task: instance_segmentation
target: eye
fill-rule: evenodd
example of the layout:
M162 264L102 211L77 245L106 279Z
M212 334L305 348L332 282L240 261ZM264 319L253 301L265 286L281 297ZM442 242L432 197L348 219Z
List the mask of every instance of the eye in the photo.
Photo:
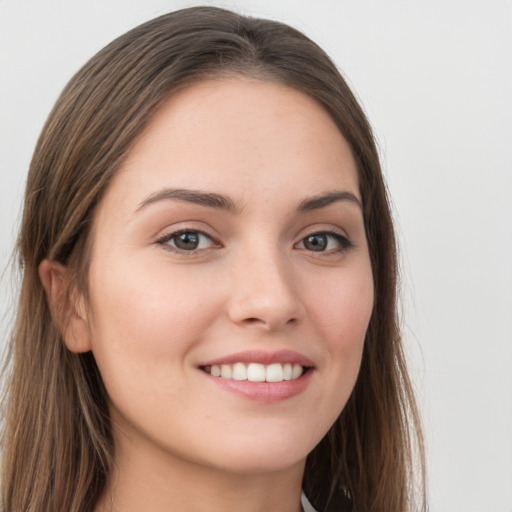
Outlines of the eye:
M338 233L330 232L321 232L317 233L313 233L303 238L296 246L297 248L315 252L341 252L352 247L352 243L344 236Z
M181 230L168 235L157 241L157 243L170 247L179 251L185 251L189 252L198 250L207 249L214 245L212 238L205 233L197 230Z

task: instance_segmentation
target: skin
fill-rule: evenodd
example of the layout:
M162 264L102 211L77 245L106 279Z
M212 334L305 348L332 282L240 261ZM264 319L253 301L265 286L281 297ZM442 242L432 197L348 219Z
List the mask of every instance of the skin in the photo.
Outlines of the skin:
M365 335L373 305L373 282L362 213L358 202L344 196L324 207L298 211L301 202L333 191L347 193L360 200L356 166L349 147L328 114L312 98L282 85L237 76L197 83L175 94L161 107L141 137L134 144L124 164L109 187L95 214L88 303L78 297L63 337L73 352L93 351L108 392L115 447L115 468L106 493L96 511L238 511L261 512L271 510L298 512L305 457L323 437L342 410L357 379ZM199 368L200 364L246 350L267 351L294 350L314 362L306 389L291 398L270 402L251 400L221 388ZM234 206L232 210L197 204L181 199L154 199L166 187L226 195ZM61 300L68 273L56 263L44 261L39 272L53 305ZM178 250L172 234L183 229L204 231L197 250ZM314 251L303 240L309 235L328 231L350 240L349 245L325 234L326 250Z

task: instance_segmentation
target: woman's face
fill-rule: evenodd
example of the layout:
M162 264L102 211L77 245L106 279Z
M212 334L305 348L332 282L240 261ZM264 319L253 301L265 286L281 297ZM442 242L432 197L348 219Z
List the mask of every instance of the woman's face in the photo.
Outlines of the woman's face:
M340 414L353 388L360 365L363 343L373 304L373 284L355 163L348 145L326 112L306 95L281 85L238 77L201 82L173 95L161 108L134 145L99 206L94 223L90 275L90 304L86 345L93 351L107 390L118 453L138 452L168 461L188 461L224 471L268 471L299 466Z

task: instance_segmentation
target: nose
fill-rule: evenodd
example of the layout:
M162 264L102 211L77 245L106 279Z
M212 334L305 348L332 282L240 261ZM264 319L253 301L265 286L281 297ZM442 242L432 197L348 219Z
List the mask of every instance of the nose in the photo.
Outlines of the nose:
M258 328L268 331L276 331L286 326L297 324L303 317L305 311L294 278L291 264L276 250L273 254L260 252L243 258L232 275L232 283L228 309L228 314L233 322L240 325Z

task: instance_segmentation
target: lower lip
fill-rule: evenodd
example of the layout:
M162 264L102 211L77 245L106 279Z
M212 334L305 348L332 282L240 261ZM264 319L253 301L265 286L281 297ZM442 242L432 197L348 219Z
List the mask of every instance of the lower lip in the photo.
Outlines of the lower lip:
M310 369L297 379L275 383L269 382L254 382L246 380L240 381L212 376L204 372L201 372L216 384L225 390L247 399L262 402L276 402L285 400L293 397L299 394L305 390L309 383L313 370Z

